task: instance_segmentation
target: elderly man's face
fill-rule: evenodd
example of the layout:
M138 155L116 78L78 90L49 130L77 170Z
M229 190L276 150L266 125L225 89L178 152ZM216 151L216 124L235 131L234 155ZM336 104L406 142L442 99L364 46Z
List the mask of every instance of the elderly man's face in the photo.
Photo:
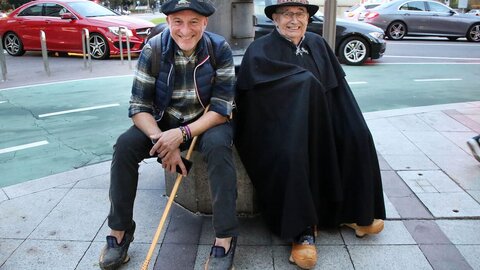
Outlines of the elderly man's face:
M282 35L291 40L297 45L305 33L308 25L309 15L305 7L297 6L290 6L278 8L272 17L277 26L277 28Z
M167 22L169 26L171 33L172 38L180 48L187 56L191 55L194 51L198 42L202 37L208 22L208 18L193 11L189 10L181 10L183 11L176 12L167 16Z

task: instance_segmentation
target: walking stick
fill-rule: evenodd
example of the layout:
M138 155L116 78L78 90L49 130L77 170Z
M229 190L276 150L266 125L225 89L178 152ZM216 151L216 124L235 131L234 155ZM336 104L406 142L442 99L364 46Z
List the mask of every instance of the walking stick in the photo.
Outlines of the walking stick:
M183 177L181 174L178 174L171 192L166 206L162 216L151 244L145 260L142 266L141 270L147 270L152 256L159 238L170 209L179 187ZM186 156L186 159L189 160L198 139L196 135L193 139ZM208 105L205 109L203 114L207 114L206 113L210 107Z

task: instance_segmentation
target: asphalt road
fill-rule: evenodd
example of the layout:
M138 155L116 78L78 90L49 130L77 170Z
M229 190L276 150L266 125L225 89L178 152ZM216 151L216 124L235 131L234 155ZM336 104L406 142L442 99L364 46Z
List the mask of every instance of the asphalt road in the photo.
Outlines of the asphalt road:
M0 187L61 172L111 159L113 145L119 134L132 124L127 116L127 110L133 71L125 60L123 64L118 58L105 61L93 61L92 71L84 67L83 59L77 56L61 57L50 57L51 76L45 74L41 55L37 53L29 53L22 57L7 57L8 72L6 81L0 83L0 173ZM388 41L386 56L361 67L344 66L347 78L363 112L409 107L478 100L480 96L480 54L479 45L461 41L423 40L410 39L402 41Z

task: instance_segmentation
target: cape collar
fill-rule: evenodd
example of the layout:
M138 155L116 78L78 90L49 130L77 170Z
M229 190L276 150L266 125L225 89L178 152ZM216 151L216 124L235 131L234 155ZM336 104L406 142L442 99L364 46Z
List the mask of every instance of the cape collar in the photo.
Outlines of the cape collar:
M281 35L279 31L275 27L274 33L279 37L288 42L289 44L295 48L295 55L299 56L303 56L303 54L309 54L308 50L303 46L303 42L305 39L305 35L303 36L298 45L295 45L292 41L292 40L285 37L286 36Z

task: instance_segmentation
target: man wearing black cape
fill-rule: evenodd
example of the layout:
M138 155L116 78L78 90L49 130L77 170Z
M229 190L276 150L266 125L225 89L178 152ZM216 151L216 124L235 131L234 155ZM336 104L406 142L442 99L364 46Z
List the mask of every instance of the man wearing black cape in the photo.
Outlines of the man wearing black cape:
M244 55L237 79L236 147L243 163L255 187L262 213L270 229L282 238L292 242L292 251L289 260L304 269L314 268L317 259L315 247L315 227L329 228L342 225L353 228L359 237L380 232L384 227L385 211L379 166L373 139L354 97L345 79L345 74L335 55L321 36L306 31L309 18L318 10L318 6L308 4L307 0L279 0L276 4L265 7L265 14L274 21L276 28L273 32L252 42Z

